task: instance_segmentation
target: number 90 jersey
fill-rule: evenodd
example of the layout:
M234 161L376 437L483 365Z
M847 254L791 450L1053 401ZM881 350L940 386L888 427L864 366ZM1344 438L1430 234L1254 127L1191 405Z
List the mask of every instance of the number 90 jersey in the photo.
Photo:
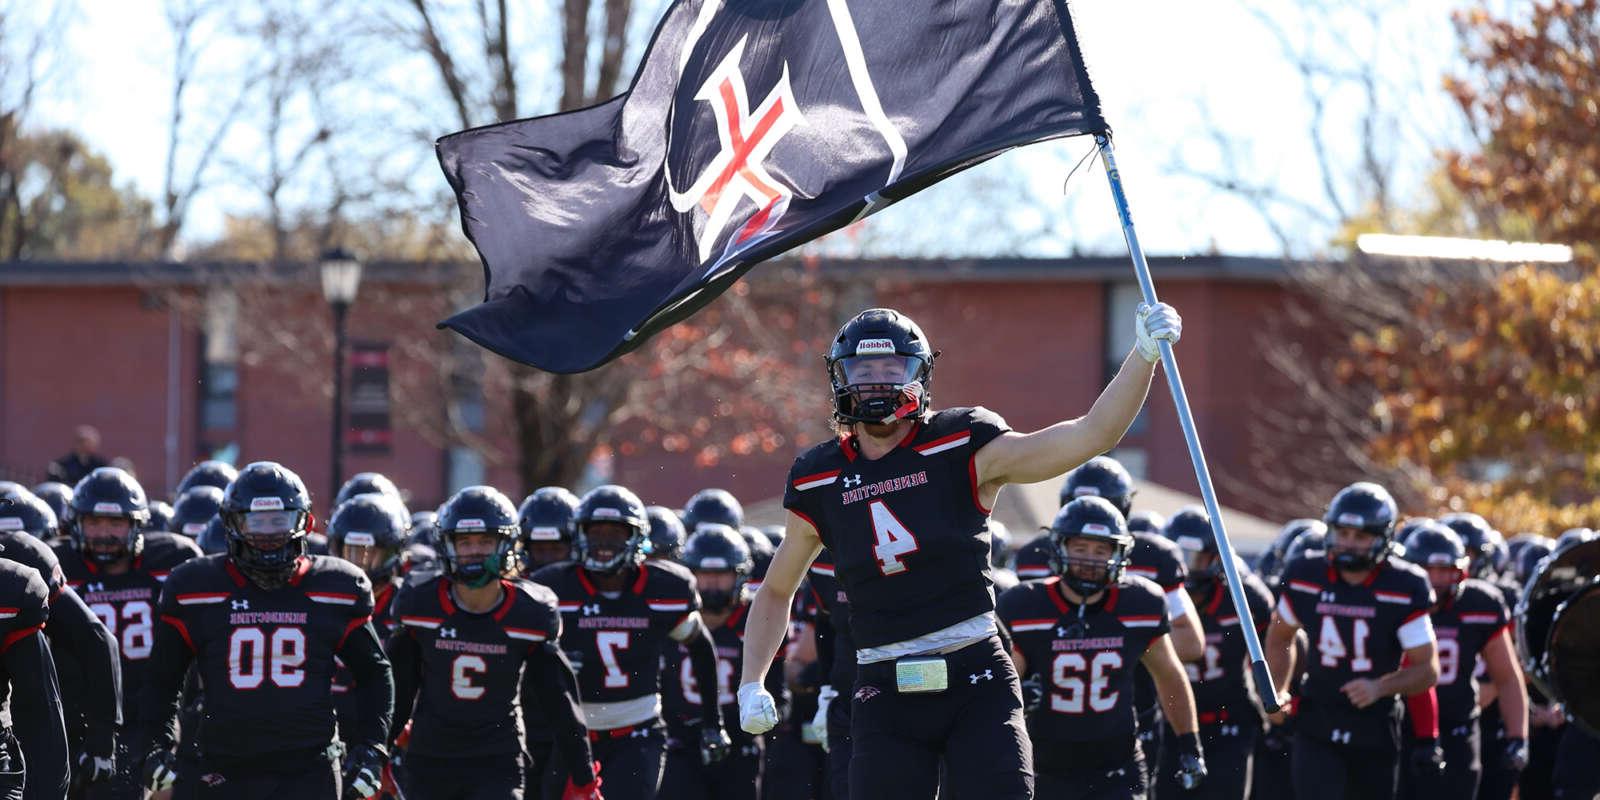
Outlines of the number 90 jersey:
M267 753L326 746L334 737L334 711L331 687L337 655L348 636L370 620L373 604L370 580L358 567L330 556L303 556L287 586L268 591L251 582L221 554L189 560L172 571L162 591L159 610L161 622L175 627L193 655L206 693L198 744L209 759L249 758Z
M942 410L914 424L895 449L874 461L862 457L853 435L819 444L800 456L791 469L783 506L810 522L834 557L835 574L849 596L852 632L857 647L877 647L925 635L995 610L989 573L990 541L987 525L989 510L981 505L976 480L975 453L1009 429L1001 417L981 407Z
M998 602L998 617L1012 634L1013 647L1025 657L1028 672L1041 678L1046 693L1043 703L1029 721L1030 738L1035 742L1036 763L1052 762L1050 745L1133 738L1137 730L1133 694L1135 670L1150 644L1170 630L1167 602L1161 589L1148 579L1126 575L1115 585L1104 591L1102 599L1082 610L1062 596L1059 576L1026 582L1003 593Z

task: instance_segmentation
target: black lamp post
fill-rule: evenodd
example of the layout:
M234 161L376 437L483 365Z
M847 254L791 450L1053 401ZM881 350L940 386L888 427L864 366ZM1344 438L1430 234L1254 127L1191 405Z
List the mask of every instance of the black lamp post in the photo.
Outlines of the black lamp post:
M340 247L324 252L320 265L323 294L332 311L335 337L333 359L334 390L333 397L331 453L331 488L327 502L331 505L343 480L343 410L344 367L346 344L346 320L348 311L356 296L361 278L362 264L351 254ZM324 509L324 514L331 514L332 507Z

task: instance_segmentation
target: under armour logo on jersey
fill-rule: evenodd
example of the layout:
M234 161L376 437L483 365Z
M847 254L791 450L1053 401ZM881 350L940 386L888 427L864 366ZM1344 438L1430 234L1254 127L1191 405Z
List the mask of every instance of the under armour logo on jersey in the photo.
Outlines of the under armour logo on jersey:
M439 638L457 638L457 631L452 627L443 627L439 629Z
M650 729L648 728L636 728L629 734L631 738L644 738L649 735Z
M1349 744L1351 741L1351 732L1334 728L1331 733L1331 741L1342 744Z
M85 587L88 592L92 593L103 592L105 589L103 582L93 582L95 583L90 583Z
M247 599L243 599L239 600L231 600L231 609L237 611L249 609L249 603Z
M585 616L591 616L600 614L601 608L599 604L589 604L582 607L582 614Z
M1334 592L1329 591L1325 591L1320 594L1320 601L1326 603L1336 602L1336 596Z
M970 684L975 685L980 679L983 680L988 681L993 679L992 670L987 669L980 673L969 674Z
M858 474L851 476L845 476L842 481L845 488L852 488L858 486L863 482L860 475Z
M1240 735L1240 726L1236 725L1224 725L1219 728L1220 735L1226 736L1235 737Z

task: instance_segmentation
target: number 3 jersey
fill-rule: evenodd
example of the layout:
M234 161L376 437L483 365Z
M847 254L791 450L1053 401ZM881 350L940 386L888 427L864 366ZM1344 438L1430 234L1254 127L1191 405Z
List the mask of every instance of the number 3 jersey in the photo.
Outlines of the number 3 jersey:
M1360 584L1347 583L1319 551L1289 563L1282 576L1277 613L1284 621L1305 629L1309 639L1305 677L1299 692L1301 699L1297 732L1316 738L1357 747L1389 749L1398 746L1401 705L1395 696L1382 697L1365 709L1355 709L1341 689L1354 679L1377 679L1398 669L1405 650L1435 641L1429 614L1434 595L1423 569L1393 557L1380 562Z
M895 449L872 461L861 455L853 435L825 442L800 455L791 469L782 505L812 524L834 558L835 574L849 596L852 630L857 648L873 648L920 637L995 611L989 571L990 542L987 524L989 510L980 505L974 456L984 446L1010 429L1001 417L984 408L957 408L941 411L913 424Z
M247 579L223 554L193 559L172 571L163 590L159 610L161 622L174 628L193 657L206 693L198 741L206 759L255 758L267 753L325 747L334 739L334 709L331 688L336 658L348 638L370 621L373 599L368 576L347 561L327 556L303 556L287 586L266 591Z
M173 569L184 562L202 556L199 547L187 537L164 532L147 532L142 535L143 547L127 572L117 575L106 574L100 565L87 558L68 540L53 546L67 582L101 621L119 645L125 720L137 719L139 696L142 689L144 672L153 647L155 626L158 621L157 607L164 583Z
M395 612L401 626L392 636L388 650L396 672L397 701L404 705L415 695L415 708L399 710L401 716L411 711L412 729L407 752L433 757L453 758L520 753L524 747L523 702L534 703L533 693L523 698L524 678L535 673L527 664L545 642L558 640L561 630L556 597L548 588L524 581L502 581L503 599L494 609L483 613L466 612L452 600L449 578L438 577L417 585L407 585L395 600Z
M1167 600L1159 587L1145 578L1126 575L1091 605L1080 607L1063 597L1059 576L1026 582L1003 593L998 600L997 615L1011 633L1014 648L1024 656L1028 673L1039 676L1046 692L1039 709L1030 716L1029 727L1037 764L1078 764L1082 758L1078 745L1089 742L1119 742L1125 745L1121 757L1131 756L1136 730L1133 690L1135 670L1150 644L1170 630Z
M671 634L701 607L693 578L686 568L671 562L650 561L640 564L626 586L614 593L600 591L582 565L572 561L550 565L535 573L533 580L552 589L558 598L562 621L561 645L578 676L584 712L591 730L607 730L656 722L660 715L661 663L678 652Z
M1480 681L1476 669L1483 648L1509 624L1509 614L1500 588L1479 579L1465 579L1454 596L1443 599L1439 606L1432 610L1431 617L1438 641L1440 668L1437 691L1441 727L1453 727L1472 721L1479 716L1478 694Z

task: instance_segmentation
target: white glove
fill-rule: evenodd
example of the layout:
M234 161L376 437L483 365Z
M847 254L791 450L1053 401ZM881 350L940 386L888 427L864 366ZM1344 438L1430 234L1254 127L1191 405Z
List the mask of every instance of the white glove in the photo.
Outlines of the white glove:
M1179 341L1182 329L1182 319L1171 305L1159 302L1153 305L1143 303L1139 305L1136 315L1136 348L1141 356L1148 362L1153 364L1160 359L1159 339L1175 344Z
M778 714L773 696L758 681L741 684L737 694L740 712L740 725L743 730L751 734L762 734L776 727L778 720Z
M829 751L827 716L830 702L838 696L838 692L830 685L822 685L819 690L817 710L812 722L813 731L818 743L825 752Z

